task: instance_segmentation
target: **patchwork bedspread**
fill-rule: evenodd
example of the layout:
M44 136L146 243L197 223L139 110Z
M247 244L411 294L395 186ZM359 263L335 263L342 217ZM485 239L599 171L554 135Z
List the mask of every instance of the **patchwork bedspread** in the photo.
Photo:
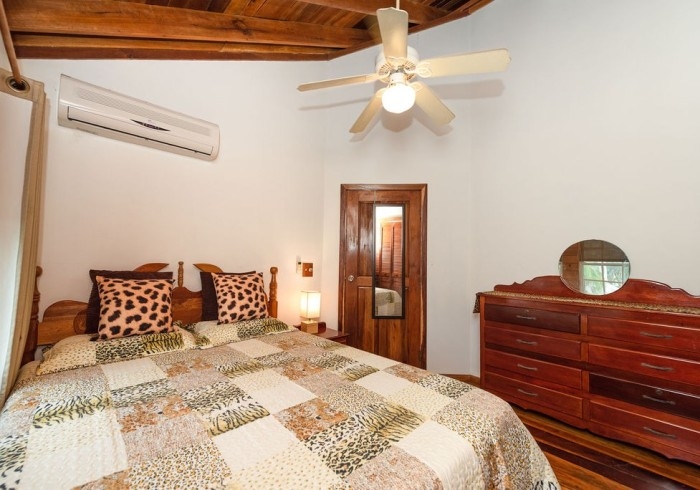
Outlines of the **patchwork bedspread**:
M194 340L167 347L162 353L144 352L120 362L83 362L86 366L37 376L37 362L24 366L14 391L0 415L0 488L40 488L269 489L359 489L460 488L559 489L559 485L545 457L510 407L503 400L467 384L288 328L220 332L231 325L208 325L194 328Z

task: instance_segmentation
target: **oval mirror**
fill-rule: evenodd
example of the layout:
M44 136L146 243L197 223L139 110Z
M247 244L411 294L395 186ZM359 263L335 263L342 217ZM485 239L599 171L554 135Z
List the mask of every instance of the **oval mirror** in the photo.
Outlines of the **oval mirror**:
M621 288L630 276L630 263L625 253L618 247L610 242L594 239L589 239L574 244L567 248L562 254L559 261L559 270L561 279L567 287L582 294L593 295L604 295L609 294Z

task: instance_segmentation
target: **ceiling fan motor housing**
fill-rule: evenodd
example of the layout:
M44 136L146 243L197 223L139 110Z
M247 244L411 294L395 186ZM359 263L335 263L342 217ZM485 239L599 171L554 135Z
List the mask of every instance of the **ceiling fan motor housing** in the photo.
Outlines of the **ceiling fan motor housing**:
M376 72L381 80L388 82L391 74L397 72L402 72L406 74L406 82L412 79L416 76L415 69L419 61L418 52L413 48L407 45L407 54L406 58L391 58L387 59L384 54L383 49L378 53L376 59Z

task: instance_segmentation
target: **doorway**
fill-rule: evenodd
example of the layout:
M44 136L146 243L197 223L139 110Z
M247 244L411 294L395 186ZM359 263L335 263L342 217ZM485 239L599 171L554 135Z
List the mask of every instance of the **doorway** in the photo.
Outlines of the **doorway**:
M341 189L339 279L339 329L348 336L348 345L421 368L426 368L426 304L427 184L342 184ZM387 209L400 209L400 219L393 214L385 227L391 230L382 234L379 221ZM386 247L383 243L391 244L391 251L389 256ZM387 264L392 266L387 276Z

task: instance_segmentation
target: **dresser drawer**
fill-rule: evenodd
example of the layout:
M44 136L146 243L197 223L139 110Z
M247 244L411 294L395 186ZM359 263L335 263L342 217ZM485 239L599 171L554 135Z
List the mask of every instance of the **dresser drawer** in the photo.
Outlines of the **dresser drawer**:
M580 317L578 313L561 312L500 305L486 304L484 313L486 321L490 321L502 323L507 323L565 332L574 333L580 333Z
M697 328L692 328L655 323L651 323L639 321L600 317L589 315L588 320L588 329L589 335L598 337L638 343L661 348L683 350L700 353L700 339Z
M563 339L549 336L526 332L516 331L504 328L496 327L489 327L484 329L484 341L488 344L494 344L529 352L575 360L581 360L581 342L576 340Z
M628 371L642 375L696 385L700 385L700 362L667 356L651 354L613 347L594 344L589 344L589 363L618 370Z
M579 369L543 361L490 349L485 349L485 359L487 366L497 369L509 371L517 374L547 381L580 390L582 387L582 371Z
M601 375L592 372L589 379L590 393L623 401L653 409L686 417L700 420L700 396L659 387Z
M683 458L696 463L700 462L700 447L698 443L700 439L700 428L698 424L678 425L619 408L606 405L592 400L590 406L590 420L594 431L599 432L606 436L613 436L649 448L656 450L668 456L679 457L678 452L672 449L680 450L693 456L682 454Z
M583 401L581 397L576 396L535 385L522 381L491 373L487 373L484 388L496 390L512 400L517 399L551 409L576 417L582 417L582 411Z

